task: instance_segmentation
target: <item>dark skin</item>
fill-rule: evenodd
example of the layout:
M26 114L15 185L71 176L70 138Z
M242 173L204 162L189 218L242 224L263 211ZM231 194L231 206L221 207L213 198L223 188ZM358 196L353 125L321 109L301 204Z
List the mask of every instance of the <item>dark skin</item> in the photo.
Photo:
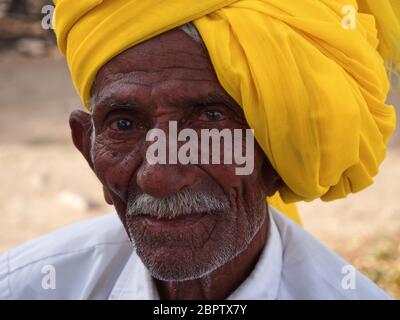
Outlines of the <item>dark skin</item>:
M130 222L135 226L134 238L138 254L154 273L167 275L171 272L189 274L209 270L195 279L180 281L154 279L161 299L225 299L243 282L253 269L267 241L269 221L265 197L274 194L283 183L267 160L260 147L255 143L253 174L246 176L235 175L236 164L199 165L150 165L146 160L145 155L149 142L145 141L146 132L154 127L168 132L168 121L178 121L178 129L191 128L197 131L201 129L248 128L242 110L220 85L208 55L204 48L180 30L173 30L127 50L110 61L98 72L93 89L92 114L77 110L71 114L70 123L74 144L83 155L102 184L106 201L115 208L126 229L129 221L126 213L128 193L133 191L146 193L154 197L167 197L186 188L191 191L207 191L218 197L228 197L231 207L219 217L207 215L191 226L180 230L156 232L147 226L144 218L139 217ZM222 265L212 269L210 262L215 254L225 250L235 255ZM93 162L90 153L91 148L92 120L95 128L95 140L93 148Z

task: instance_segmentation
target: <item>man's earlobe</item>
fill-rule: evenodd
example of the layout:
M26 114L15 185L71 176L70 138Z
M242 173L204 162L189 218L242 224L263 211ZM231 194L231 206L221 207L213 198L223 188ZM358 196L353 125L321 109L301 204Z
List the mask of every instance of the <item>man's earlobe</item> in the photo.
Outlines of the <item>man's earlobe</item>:
M107 204L112 205L113 205L113 201L111 196L107 189L106 189L103 184L103 190L104 198Z
M91 156L91 138L92 130L91 115L88 113L80 110L76 110L71 113L69 121L71 132L73 142L76 148L80 151L87 161L93 170L93 164Z
M263 165L262 171L263 175L263 179L265 183L266 192L268 197L272 196L280 189L285 185L284 181L282 179L276 171L271 164L268 159L265 159Z
M270 197L272 196L279 190L284 186L285 186L285 184L282 179L278 176L277 177L277 178L273 180L273 182L268 190L268 192L267 196Z

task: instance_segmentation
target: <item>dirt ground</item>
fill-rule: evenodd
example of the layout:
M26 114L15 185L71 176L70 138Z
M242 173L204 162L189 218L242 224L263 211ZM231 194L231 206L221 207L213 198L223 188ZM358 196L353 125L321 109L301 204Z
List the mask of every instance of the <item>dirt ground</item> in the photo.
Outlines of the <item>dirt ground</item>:
M82 157L73 147L69 137L68 116L71 110L79 108L81 105L71 85L67 68L62 60L56 55L50 59L30 59L2 53L0 60L0 252L1 253L25 241L46 233L59 227L101 214L111 212L113 208L105 204L99 184ZM363 192L350 196L346 199L330 203L315 201L311 203L300 203L299 207L304 221L304 227L328 246L352 263L395 297L400 298L400 162L398 156L400 151L399 132L392 140L388 154L374 185ZM392 98L400 105L400 96Z

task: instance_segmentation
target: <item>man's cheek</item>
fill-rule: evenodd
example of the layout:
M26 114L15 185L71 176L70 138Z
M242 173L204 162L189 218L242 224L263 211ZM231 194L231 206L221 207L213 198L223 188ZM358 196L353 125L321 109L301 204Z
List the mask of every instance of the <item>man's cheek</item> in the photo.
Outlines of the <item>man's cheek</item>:
M203 170L207 172L209 176L210 176L223 188L224 192L229 193L232 188L239 188L244 177L239 176L235 173L237 166L234 164L210 164L208 165L204 165L200 166Z
M116 150L107 150L99 151L96 155L94 166L97 175L104 186L113 193L122 199L125 199L128 187L142 160L140 154L137 150L131 150L131 153L125 154Z

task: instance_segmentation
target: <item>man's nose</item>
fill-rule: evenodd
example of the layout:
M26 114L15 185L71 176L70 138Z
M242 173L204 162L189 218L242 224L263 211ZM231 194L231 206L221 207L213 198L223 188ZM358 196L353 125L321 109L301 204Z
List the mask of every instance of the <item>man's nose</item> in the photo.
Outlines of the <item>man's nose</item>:
M137 185L142 191L154 197L167 197L181 190L194 184L195 180L195 174L193 171L194 168L190 169L191 165L171 164L150 164L145 160L143 164L139 169L137 175Z

